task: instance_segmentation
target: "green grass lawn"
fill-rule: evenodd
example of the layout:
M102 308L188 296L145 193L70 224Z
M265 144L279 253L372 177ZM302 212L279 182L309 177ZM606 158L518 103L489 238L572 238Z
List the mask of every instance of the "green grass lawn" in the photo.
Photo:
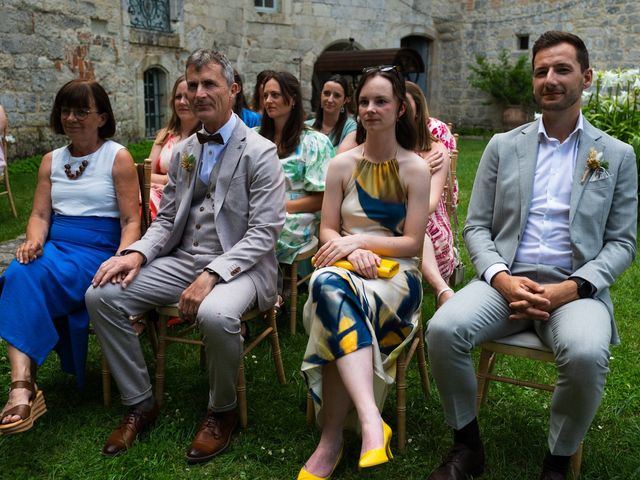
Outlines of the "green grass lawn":
M285 321L281 321L281 344L288 384L282 386L277 383L268 345L258 348L253 357L245 359L249 410L249 427L239 431L229 450L204 466L187 466L183 456L206 405L207 377L198 367L198 352L191 347L174 345L169 348L164 408L156 428L126 454L112 459L103 458L99 452L108 434L120 419L123 409L119 408L114 385L114 407L104 408L102 404L99 351L95 338L91 338L86 387L82 393L76 390L73 378L61 372L56 355L51 355L39 371L39 383L45 394L49 410L31 431L11 437L0 437L0 478L103 479L186 479L203 478L226 479L292 479L315 446L319 433L305 426L305 388L299 369L306 342L304 333L291 337ZM621 346L612 348L611 369L602 405L584 444L582 479L640 479L640 336L637 326L640 310L637 293L640 271L637 261L619 280L612 290L622 342ZM548 393L493 383L487 404L481 412L480 423L487 452L488 471L483 478L494 480L536 479L545 449L550 397ZM422 396L417 369L411 367L408 381L408 449L391 463L371 473L359 473L357 467L359 440L354 434L347 437L345 456L335 475L335 479L423 479L440 460L451 439L443 418L437 391L429 399ZM475 171L486 141L462 139L460 146L459 175L461 195L461 221L465 215ZM12 177L15 193L19 199L21 219L10 228L5 224L10 217L0 203L0 235L5 240L23 232L35 180L35 175L15 173ZM554 370L552 365L506 359L497 365L503 373L530 379L540 376L552 381ZM5 347L0 346L0 385L8 385L10 369ZM391 394L382 414L395 430L395 397ZM424 303L424 320L433 314L433 297L427 296ZM473 275L466 255L467 279Z

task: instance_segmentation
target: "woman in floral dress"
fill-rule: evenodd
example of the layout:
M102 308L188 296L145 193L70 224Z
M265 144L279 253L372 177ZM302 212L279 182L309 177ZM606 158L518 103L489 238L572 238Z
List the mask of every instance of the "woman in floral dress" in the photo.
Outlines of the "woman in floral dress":
M336 157L329 166L320 232L321 247L315 257L316 271L312 277L303 316L305 328L310 336L301 368L313 400L318 424L323 428L318 446L299 473L298 479L329 478L340 460L343 449L343 430L346 423L359 429L362 435L359 468L370 468L392 459L390 448L391 430L382 420L381 413L388 387L394 382L395 364L399 352L413 338L419 321L422 292L419 262L427 219L424 213L424 205L428 204L430 175L423 159L413 152L416 140L414 119L407 115L404 81L393 66L366 69L356 91L359 128L365 140L361 145ZM399 263L399 272L391 278L378 278L377 269L383 256ZM349 260L354 271L332 265L338 260Z
M434 119L429 119L426 100L420 88L415 83L406 81L407 99L411 105L414 113L418 132L418 139L416 150L429 166L432 174L428 221L423 249L421 270L425 280L434 290L438 307L455 294L448 284L448 281L454 270L453 236L445 202L444 187L447 182L450 165L450 155L446 146L435 137L430 131L427 122ZM440 153L438 160L434 161L433 156L436 152ZM448 128L440 121L436 120L448 132ZM436 124L435 128L441 132L440 126Z
M299 81L289 72L272 72L267 75L264 84L263 98L264 114L262 124L258 129L259 133L276 144L284 172L286 185L286 221L276 247L277 258L280 263L291 264L299 252L316 237L325 186L326 171L329 161L334 155L334 148L327 136L304 126L304 112Z

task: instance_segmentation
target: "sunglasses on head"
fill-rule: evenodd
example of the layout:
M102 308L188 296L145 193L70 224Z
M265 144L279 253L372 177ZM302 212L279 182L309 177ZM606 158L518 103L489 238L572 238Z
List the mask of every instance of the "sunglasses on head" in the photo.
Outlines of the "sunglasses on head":
M381 65L368 67L363 68L362 73L365 74L376 72L395 72L399 77L401 73L400 67L396 65Z

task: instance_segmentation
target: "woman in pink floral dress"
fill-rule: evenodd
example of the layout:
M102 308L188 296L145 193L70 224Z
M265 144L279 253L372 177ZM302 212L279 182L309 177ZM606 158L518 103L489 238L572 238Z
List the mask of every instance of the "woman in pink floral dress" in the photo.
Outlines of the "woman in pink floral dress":
M406 81L407 98L415 113L418 126L418 140L416 148L419 153L428 163L432 174L428 221L423 249L423 256L421 268L423 277L436 293L438 307L448 300L455 292L448 286L448 281L454 270L453 236L447 212L443 190L446 183L450 164L450 151L455 148L455 140L448 128L444 123L437 119L429 117L426 100L421 90L416 84ZM438 152L442 155L438 157L433 155ZM458 190L454 188L454 199Z
M150 199L150 211L152 219L156 218L164 188L168 180L167 174L171 160L174 146L178 142L187 138L198 130L200 123L193 113L190 106L186 95L187 91L187 84L185 78L182 74L174 84L171 97L171 109L172 113L167 126L158 132L149 156L152 162L152 169Z

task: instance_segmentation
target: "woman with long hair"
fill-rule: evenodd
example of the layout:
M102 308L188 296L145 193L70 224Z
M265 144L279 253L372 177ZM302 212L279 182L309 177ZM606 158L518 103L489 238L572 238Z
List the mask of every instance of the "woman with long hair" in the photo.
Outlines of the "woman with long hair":
M331 141L333 145L337 148L347 135L351 132L356 130L356 123L349 114L348 106L351 99L349 84L346 78L338 74L332 76L324 83L322 88L320 102L314 119L307 120L305 123L315 129L327 135Z
M421 269L424 278L435 291L438 306L447 301L455 292L448 286L448 281L454 270L453 236L445 202L444 187L448 179L450 163L450 155L445 145L436 138L429 130L428 125L429 117L425 98L421 90L415 83L406 81L407 99L413 110L418 133L418 138L415 150L425 161L430 169L432 174L430 187L429 214L423 249L423 255ZM436 166L432 155L436 152L440 153Z
M257 74L251 103L251 107L253 111L261 115L265 114L264 113L263 102L263 90L265 81L268 75L272 75L275 71L268 69L262 71Z
M302 371L314 402L317 420L322 429L318 446L299 473L298 479L325 479L331 476L343 453L343 430L346 424L358 426L362 436L358 466L367 469L387 462L393 457L390 448L391 430L380 416L388 388L394 382L396 357L414 335L419 321L422 291L419 261L426 224L423 206L429 202L429 173L423 160L413 151L416 141L416 129L412 115L408 115L405 84L395 66L367 68L361 77L356 93L359 125L366 135L361 145L335 157L329 166L320 231L321 246L314 258L317 269L311 279L303 316L305 328L310 335L302 366ZM378 273L383 261L396 263L399 271L390 278L382 278Z
M184 75L180 75L174 84L170 98L171 116L166 126L158 132L149 156L152 164L151 187L149 205L152 219L156 218L164 188L168 181L168 172L172 156L174 145L182 140L186 139L200 128L200 123L193 113L187 97L187 85Z
M334 155L334 149L328 137L305 126L301 92L298 80L290 72L274 72L267 75L265 79L263 96L264 114L259 133L276 144L285 176L286 188L286 220L276 247L276 254L280 263L291 264L296 256L316 236L325 185L326 170L329 161Z

